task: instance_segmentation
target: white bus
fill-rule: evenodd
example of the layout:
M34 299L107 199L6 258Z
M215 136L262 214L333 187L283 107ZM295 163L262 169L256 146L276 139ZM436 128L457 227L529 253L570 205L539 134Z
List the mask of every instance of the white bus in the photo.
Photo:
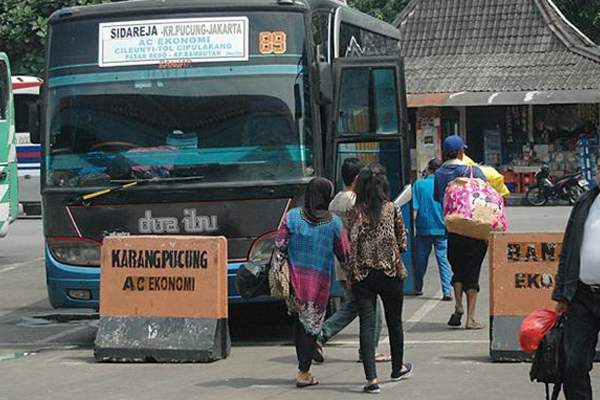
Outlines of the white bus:
M18 182L19 198L25 214L30 215L37 215L41 214L40 172L40 144L31 144L29 129L29 106L38 100L42 79L31 76L13 76L12 81L14 100L17 149Z

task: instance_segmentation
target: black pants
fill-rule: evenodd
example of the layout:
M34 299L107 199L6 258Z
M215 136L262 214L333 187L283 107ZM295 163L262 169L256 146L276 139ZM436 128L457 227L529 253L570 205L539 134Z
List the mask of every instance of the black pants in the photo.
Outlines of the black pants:
M353 285L352 289L355 297L360 319L360 348L366 380L371 380L377 378L375 358L375 327L377 294L381 297L384 307L386 322L388 328L392 361L392 372L399 372L403 367L404 344L404 337L402 324L403 288L403 283L402 279L389 277L380 270L374 270L362 281Z
M317 336L308 334L299 319L297 314L295 314L294 339L299 370L305 372L309 371L316 348L316 344Z
M564 341L566 362L565 368L564 387L565 396L567 400L592 400L592 393L591 381L589 373L592 369L596 346L600 329L600 292L593 293L581 283L573 300L569 303L565 329Z
M467 237L453 233L449 233L448 238L448 259L453 273L452 284L457 283L461 283L464 290L475 289L479 292L479 278L482 264L486 254L488 245L486 241Z

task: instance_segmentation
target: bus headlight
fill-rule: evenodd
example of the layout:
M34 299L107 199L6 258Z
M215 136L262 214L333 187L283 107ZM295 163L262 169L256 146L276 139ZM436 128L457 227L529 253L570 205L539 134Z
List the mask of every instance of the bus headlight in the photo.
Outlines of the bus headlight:
M258 263L264 263L270 261L273 251L277 232L272 232L258 238L253 244L250 250L248 259L253 262Z
M49 248L54 258L63 263L67 264L85 266L100 266L101 245L95 241L76 239L49 239L48 242Z

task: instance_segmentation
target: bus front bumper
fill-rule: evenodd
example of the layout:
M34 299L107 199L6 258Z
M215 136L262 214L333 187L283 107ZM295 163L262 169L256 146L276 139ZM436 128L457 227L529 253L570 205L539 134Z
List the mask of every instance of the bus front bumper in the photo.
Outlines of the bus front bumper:
M87 267L68 265L60 262L54 258L46 246L46 255L45 262L48 294L51 305L55 308L86 308L99 309L100 279L100 268L96 267ZM279 301L267 296L263 296L249 301L242 299L235 289L234 281L237 270L242 263L228 263L227 269L228 289L229 304L256 302L275 302Z

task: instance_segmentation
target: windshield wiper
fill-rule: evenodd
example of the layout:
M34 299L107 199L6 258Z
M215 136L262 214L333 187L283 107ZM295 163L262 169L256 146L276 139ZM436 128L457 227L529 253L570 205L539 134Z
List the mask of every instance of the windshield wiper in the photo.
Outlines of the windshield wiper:
M183 177L154 177L146 179L138 179L130 180L132 179L116 180L110 180L111 183L116 183L118 184L136 182L137 184L160 183L164 183L171 182L175 183L180 182L186 182L190 181L201 180L205 177L200 175L199 176Z
M200 180L204 178L203 176L198 176L194 177L185 177L163 178L156 177L149 179L127 180L112 180L109 182L114 183L121 184L121 186L103 189L98 191L80 196L74 199L73 202L85 205L90 205L89 200L90 200L116 192L126 190L133 187L155 183L159 184L164 183L169 183L186 182L196 180Z

